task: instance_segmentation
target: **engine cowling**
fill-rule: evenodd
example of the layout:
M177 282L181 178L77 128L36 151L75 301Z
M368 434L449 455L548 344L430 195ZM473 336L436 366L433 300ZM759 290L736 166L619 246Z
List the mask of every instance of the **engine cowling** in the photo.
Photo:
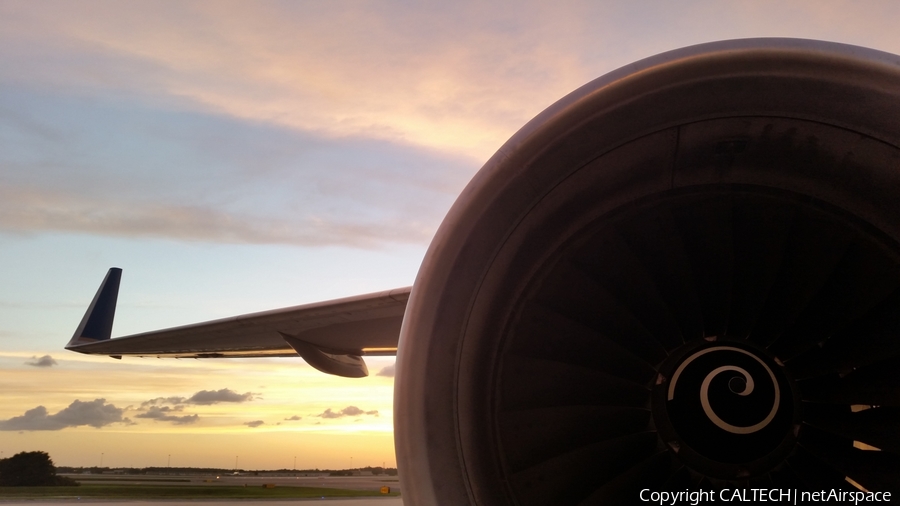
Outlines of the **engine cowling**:
M693 46L648 58L601 77L560 100L526 125L491 158L462 193L438 231L414 284L401 332L395 394L395 440L406 505L460 505L631 504L640 489L783 487L888 490L900 482L900 382L894 372L900 361L900 57L854 46L794 39L746 39Z

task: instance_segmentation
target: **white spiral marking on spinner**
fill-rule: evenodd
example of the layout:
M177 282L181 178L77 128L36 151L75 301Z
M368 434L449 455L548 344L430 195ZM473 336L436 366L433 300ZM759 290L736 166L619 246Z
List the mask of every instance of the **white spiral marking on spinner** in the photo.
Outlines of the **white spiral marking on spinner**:
M748 434L756 432L767 426L774 418L780 404L780 392L776 378L772 369L758 357L743 349L727 346L718 346L699 351L681 363L676 370L668 389L668 400L671 401L674 397L674 392L676 384L680 375L687 365L700 356L714 351L725 350L739 352L751 357L762 365L771 378L775 394L773 405L768 415L760 422L750 426L735 426L724 421L715 413L709 401L708 394L709 385L716 375L726 371L736 371L743 375L746 384L744 390L740 392L733 392L744 397L753 391L755 383L751 375L744 369L737 366L722 366L715 369L707 375L702 383L700 391L701 404L706 415L715 425L726 431L737 434Z

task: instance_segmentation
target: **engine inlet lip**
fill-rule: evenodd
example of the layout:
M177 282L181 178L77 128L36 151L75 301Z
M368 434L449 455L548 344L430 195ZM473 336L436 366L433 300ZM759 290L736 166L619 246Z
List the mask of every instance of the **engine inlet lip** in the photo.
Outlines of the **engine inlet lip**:
M679 460L692 470L712 478L727 479L744 479L765 474L781 464L795 447L797 432L802 420L800 392L793 378L779 361L765 349L745 339L708 337L689 341L674 351L658 368L659 376L651 392L651 412L661 440ZM784 430L776 432L778 440L773 442L773 447L767 454L742 462L722 462L696 449L681 435L669 412L669 402L681 372L696 358L707 353L720 350L747 355L764 366L776 384L776 404L767 418L754 427L741 427L721 428L738 436L751 434L765 427L777 411L779 402L790 403L790 422L783 424ZM743 385L744 391L753 386L752 380ZM737 367L721 366L717 369L741 369ZM742 394L733 390L731 380L728 388L737 395Z

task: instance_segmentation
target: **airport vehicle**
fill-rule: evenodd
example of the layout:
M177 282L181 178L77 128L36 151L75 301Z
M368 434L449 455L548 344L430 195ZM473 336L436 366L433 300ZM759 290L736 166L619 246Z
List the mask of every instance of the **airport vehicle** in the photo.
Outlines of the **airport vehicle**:
M111 270L67 349L85 353L207 357L297 354L322 371L348 376L365 375L364 354L396 352L395 443L406 505L575 505L636 503L639 489L778 487L889 490L900 482L900 188L900 56L828 42L788 39L745 39L699 45L657 55L616 70L571 93L530 121L493 156L464 190L439 229L410 288L109 340L119 273Z

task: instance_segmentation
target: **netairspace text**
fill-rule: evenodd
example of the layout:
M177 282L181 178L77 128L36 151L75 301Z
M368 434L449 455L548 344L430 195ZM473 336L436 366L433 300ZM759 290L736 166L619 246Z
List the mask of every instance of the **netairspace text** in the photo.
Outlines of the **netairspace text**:
M767 489L753 488L751 489L736 489L680 491L676 492L664 491L653 491L646 489L640 490L640 498L642 502L648 502L662 506L690 505L695 506L703 503L738 502L778 502L784 504L805 504L821 502L855 504L874 502L891 502L891 492L846 491L839 489L812 491L801 491L797 489Z

